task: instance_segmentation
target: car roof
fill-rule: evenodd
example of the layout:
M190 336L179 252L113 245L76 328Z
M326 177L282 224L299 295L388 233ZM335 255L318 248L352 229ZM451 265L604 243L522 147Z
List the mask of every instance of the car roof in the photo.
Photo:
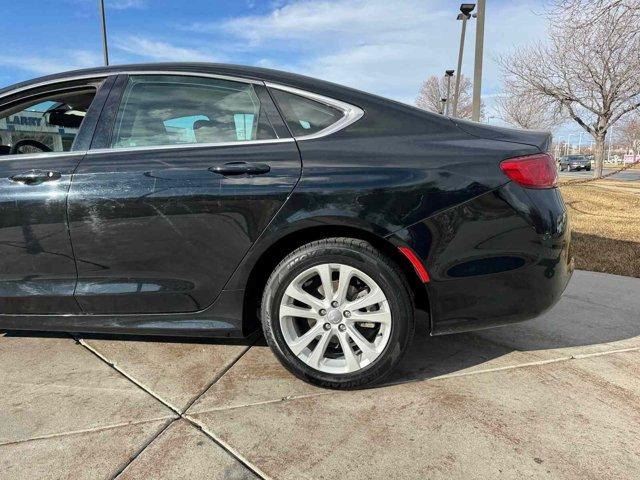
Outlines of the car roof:
M453 124L450 118L427 111L411 105L334 83L298 74L277 70L258 67L216 63L190 62L166 62L164 63L148 63L117 65L62 72L37 78L0 89L0 97L13 91L23 90L52 82L70 80L79 77L89 79L95 75L96 78L122 73L124 74L133 72L142 73L146 71L155 73L172 72L217 75L263 81L291 87L328 97L354 105L366 111L370 108L383 109L388 115L402 115L406 114L413 118L419 117L449 128Z
M303 89L308 89L321 93L331 93L352 96L365 96L381 98L371 94L333 83L297 74L267 68L217 63L189 62L168 62L164 63L148 63L117 65L68 71L36 78L0 89L0 96L14 90L27 88L32 85L65 80L77 77L90 77L94 75L97 77L122 73L151 71L158 72L202 73L236 77L277 83ZM384 99L391 102L392 100Z

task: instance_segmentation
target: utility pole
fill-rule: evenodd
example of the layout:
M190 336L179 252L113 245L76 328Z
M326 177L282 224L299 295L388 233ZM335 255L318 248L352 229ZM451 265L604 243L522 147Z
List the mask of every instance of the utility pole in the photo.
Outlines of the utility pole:
M475 4L467 3L460 6L461 13L457 16L457 20L462 20L462 26L459 50L457 69L457 73L454 92L453 103L453 109L452 116L457 118L458 114L459 99L460 91L460 86L462 66L467 22L471 17L470 13L475 8Z
M570 152L570 139L573 134L568 134L567 137L567 139L565 147L565 156L569 154Z
M104 0L100 0L100 10L102 30L103 48L104 62L105 66L109 66L109 62L108 45L107 41L106 20L105 11Z
M477 7L476 38L473 91L472 112L472 120L477 122L480 121L481 99L482 78L483 58L484 33L485 13L485 8L486 0L478 0Z
M583 132L580 132L579 136L578 151L578 155L582 154L581 153L581 148L582 138Z
M451 103L451 79L454 73L454 70L446 70L445 72L445 76L447 80L447 95L444 114L448 116L449 114L449 106Z

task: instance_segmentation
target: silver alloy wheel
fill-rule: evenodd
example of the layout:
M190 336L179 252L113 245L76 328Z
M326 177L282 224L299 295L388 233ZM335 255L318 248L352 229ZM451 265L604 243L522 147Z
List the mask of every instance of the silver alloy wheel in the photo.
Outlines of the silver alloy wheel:
M286 288L279 309L279 320L282 333L291 352L310 367L326 373L342 374L355 372L373 363L384 350L390 338L392 318L388 302L384 292L373 279L358 269L347 265L331 263L314 266L299 274Z

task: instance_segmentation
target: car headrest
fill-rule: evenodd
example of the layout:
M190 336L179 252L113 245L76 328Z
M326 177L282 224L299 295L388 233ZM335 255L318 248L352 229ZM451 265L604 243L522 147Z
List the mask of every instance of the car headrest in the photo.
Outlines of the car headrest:
M194 122L193 127L194 131L204 127L211 127L214 125L212 121L200 119Z

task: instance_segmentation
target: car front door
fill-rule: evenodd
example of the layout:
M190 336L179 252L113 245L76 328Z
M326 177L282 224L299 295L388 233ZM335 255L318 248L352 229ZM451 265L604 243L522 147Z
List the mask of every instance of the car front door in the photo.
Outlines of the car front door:
M76 279L76 268L67 225L66 202L72 174L84 154L86 140L90 139L100 111L99 103L103 101L110 85L109 80L96 79L89 80L61 82L5 94L0 100L0 315L56 314L79 313L80 309L73 295Z
M301 164L298 150L262 83L257 81L171 73L120 75L104 109L92 147L75 172L68 199L70 230L78 269L77 300L85 312L94 314L191 312L203 309L213 302L244 255L288 197L300 176Z

